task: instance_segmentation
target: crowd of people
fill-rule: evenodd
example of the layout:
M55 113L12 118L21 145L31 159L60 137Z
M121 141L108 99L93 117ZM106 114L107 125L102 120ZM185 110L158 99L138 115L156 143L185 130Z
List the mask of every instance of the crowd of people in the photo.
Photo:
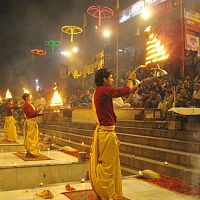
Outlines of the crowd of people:
M185 77L181 76L182 72L180 70L180 63L173 63L169 65L164 67L168 73L163 75L157 66L152 68L144 67L146 66L141 67L137 74L137 78L140 82L140 84L136 83L137 85L137 90L125 98L116 100L117 104L128 106L136 108L159 108L164 110L168 110L173 106L179 107L183 107L200 106L200 59L198 56L196 51L186 51L185 54ZM72 104L72 106L86 106L91 105L92 94L93 94L95 88L94 81L94 74L87 74L85 78L73 79L73 76L70 77L69 85L70 91L70 101ZM134 70L131 66L127 71L124 70L119 77L118 86L122 86L126 84L127 78L129 73ZM116 75L113 73L114 79ZM84 91L83 88L83 82L84 84Z
M125 106L129 105L134 108L158 108L166 111L174 106L179 107L187 107L196 106L196 107L200 106L200 76L196 76L194 80L191 76L187 76L183 79L178 79L172 80L171 74L163 76L153 76L146 78L141 81L139 85L137 83L137 89L132 93L129 96L125 97L121 103L123 108L123 102ZM91 104L94 88L91 88L91 84L89 84L90 88L86 89L85 91L81 89L81 85L79 85L79 89L74 91L71 96L70 103L71 101L72 106L90 106ZM120 82L126 83L126 79Z

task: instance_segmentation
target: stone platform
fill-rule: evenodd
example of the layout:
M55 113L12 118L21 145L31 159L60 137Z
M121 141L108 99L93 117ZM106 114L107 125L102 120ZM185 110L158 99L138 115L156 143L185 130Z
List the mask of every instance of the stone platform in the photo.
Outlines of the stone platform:
M73 181L78 181L82 179L87 177L87 163L78 163L77 158L58 151L51 150L47 151L40 152L52 160L30 161L25 161L19 158L11 152L4 153L0 153L0 190L10 190L36 187L40 184L48 184L59 183L68 181L72 182Z
M92 108L82 107L84 108L77 108L72 111L72 122L87 123L91 123L95 124L96 123L94 119L93 114ZM117 108L116 110L115 108L115 113L118 120L134 120L136 116L142 113L143 113L143 109L124 108L123 108ZM62 115L62 112L59 114ZM61 118L63 117L61 116L60 116Z
M10 143L4 144L0 144L0 152L13 152L24 151L24 145L23 136L19 134L18 133L17 142L18 143ZM3 131L1 128L0 133L0 140L6 139L5 138L5 137L3 133Z
M197 200L199 198L192 198L188 196L182 195L156 186L137 179L132 177L127 177L122 181L123 187L123 195L131 200L190 200L195 199ZM68 183L64 183L52 185L43 185L43 187L32 189L27 189L10 191L0 192L0 199L3 200L41 200L42 198L36 196L35 194L40 192L46 189L49 189L54 195L54 196L53 200L69 200L69 198L68 198L61 194L61 193L66 191L65 188L65 184L69 184L73 187L79 190L91 189L91 186L89 182L82 183L78 182L69 183L68 181Z

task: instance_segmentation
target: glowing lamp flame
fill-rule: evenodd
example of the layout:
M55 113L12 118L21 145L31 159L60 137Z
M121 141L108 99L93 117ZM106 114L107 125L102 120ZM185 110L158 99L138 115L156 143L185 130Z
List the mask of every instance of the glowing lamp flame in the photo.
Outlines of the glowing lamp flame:
M23 92L29 94L30 94L29 90L25 88L23 88Z
M54 87L54 92L51 102L50 106L54 107L57 106L62 106L63 104L62 98L61 97L59 93L58 92L57 87Z
M9 90L10 89L7 89L6 94L6 99L8 99L12 98L12 96Z
M80 73L76 68L72 73L74 78L77 79L82 75L81 71Z
M155 34L148 32L149 35L148 38L146 50L147 51L146 56L146 63L144 64L148 65L148 64L157 62L165 60L169 58L169 54L168 54L166 49L165 49L164 45L162 45L160 40L158 40Z

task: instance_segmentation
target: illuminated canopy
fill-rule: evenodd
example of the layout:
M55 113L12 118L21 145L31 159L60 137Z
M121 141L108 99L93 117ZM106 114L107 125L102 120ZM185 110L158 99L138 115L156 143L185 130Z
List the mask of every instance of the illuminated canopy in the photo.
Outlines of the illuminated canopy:
M71 42L73 42L74 35L79 34L83 32L83 29L81 27L75 26L64 26L61 28L62 32L63 32L67 34L71 35Z
M47 41L45 41L45 45L50 46L52 50L52 54L53 52L55 47L57 47L61 45L61 41L51 40Z
M114 15L114 11L110 8L106 7L95 6L91 6L87 9L87 13L92 16L96 18L98 18L99 22L99 26L101 26L102 19L108 18L113 16Z
M40 49L32 49L31 52L33 54L40 55L44 55L48 53L44 50Z

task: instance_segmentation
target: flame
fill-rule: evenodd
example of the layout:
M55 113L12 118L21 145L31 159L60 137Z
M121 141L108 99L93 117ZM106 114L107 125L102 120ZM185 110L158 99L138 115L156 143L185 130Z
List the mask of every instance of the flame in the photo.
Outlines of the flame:
M29 90L25 88L23 88L24 93L30 94Z
M145 29L144 33L145 32L147 33L151 31L151 26L149 26Z
M10 89L7 89L6 94L6 99L8 99L12 98L12 96L9 90Z
M0 96L0 102L2 102L2 98Z
M77 79L82 75L81 71L80 73L76 68L72 73L74 78Z
M146 62L145 64L147 65L151 63L160 61L165 60L168 58L169 58L169 54L168 54L166 49L165 49L164 45L162 45L160 40L158 40L155 34L151 33L149 33L149 41L147 41L147 45L146 52L147 50L146 58Z
M54 88L54 92L50 105L50 106L54 107L52 106L62 106L63 104L62 99L59 93L58 92L56 85Z

